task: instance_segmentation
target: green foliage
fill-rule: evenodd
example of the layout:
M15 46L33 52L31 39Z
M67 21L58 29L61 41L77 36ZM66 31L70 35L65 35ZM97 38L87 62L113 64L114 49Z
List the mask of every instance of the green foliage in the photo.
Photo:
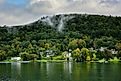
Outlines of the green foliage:
M64 60L64 58L60 55L61 56L57 56L53 57L53 60Z
M101 63L102 63L106 61L104 58L98 61L100 62Z
M21 54L20 52L20 57L21 57L23 61L34 60L38 58L38 55L34 54L30 54L26 52L22 52Z
M117 42L119 43L115 43L117 44L115 46L117 50L121 50L121 43Z
M74 50L74 49L78 48L77 40L75 38L73 41L69 42L69 48Z
M28 61L29 59L29 54L26 52L22 52L21 54L20 52L20 57L21 57L23 61Z
M111 57L112 59L112 54L110 50L106 49L104 51L104 58L108 61Z
M38 55L34 54L29 54L28 58L30 59L28 60L34 60L38 58Z
M90 61L91 60L90 56L87 56L86 59L86 61Z
M49 49L50 45L47 43L46 43L44 48L47 49Z
M78 48L82 49L80 48L86 47L86 42L84 40L80 39L76 39L72 40L70 43L69 41L69 45L68 45L70 49L74 50L74 49Z
M6 52L4 50L0 50L0 61L6 60Z
M89 52L90 51L86 48L82 48L81 51L81 53L84 58L84 60L91 60Z
M62 16L60 15L56 15L51 18L53 21L54 25L52 26L48 25L47 23L42 21L41 19L37 21L27 25L16 26L8 27L6 26L0 27L0 48L2 51L0 54L1 60L7 59L5 58L8 57L12 57L19 56L19 53L23 59L24 60L29 60L30 58L28 58L29 56L30 55L31 59L35 59L33 58L37 56L33 56L35 55L39 55L41 51L42 53L43 51L43 55L45 55L45 51L48 50L53 50L56 57L57 56L61 56L61 53L63 59L65 58L64 51L68 51L68 49L71 49L74 58L81 58L81 54L83 55L82 58L85 60L96 60L96 58L102 59L104 58L107 60L113 57L111 53L110 49L114 49L118 50L118 52L117 57L120 58L121 56L121 17L117 17L98 15L76 14L70 14L66 15L63 15L63 17L68 18L70 19L65 19L64 23L64 27L62 31L63 32L58 31L58 27L57 27ZM102 51L98 51L94 54L89 52L90 51L86 48L91 48L98 49L101 47L107 47L108 50ZM30 54L35 54L33 55Z
M95 48L105 47L112 48L115 46L115 40L111 37L102 36L101 38L97 38L94 40L94 44Z
M66 51L64 52L62 52L62 58L64 61L67 57L68 52Z
M112 62L119 62L120 60L116 57L115 56L112 60L110 57L109 61Z
M120 58L121 58L121 50L119 51L118 52L117 57Z
M86 47L86 42L84 40L80 39L77 41L78 46L80 49Z
M72 53L73 57L76 58L80 57L81 52L79 48L75 49Z
M92 60L96 61L97 60L96 55L97 54L93 54L93 56Z

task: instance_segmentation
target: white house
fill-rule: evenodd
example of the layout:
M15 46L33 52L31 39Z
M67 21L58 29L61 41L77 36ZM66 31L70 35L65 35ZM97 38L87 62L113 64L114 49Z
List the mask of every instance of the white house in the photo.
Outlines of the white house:
M18 61L21 60L21 57L11 57L11 61L12 60Z
M107 50L107 47L101 47L99 50L103 52L106 48Z
M111 50L111 51L113 55L115 55L119 52L114 49Z
M54 56L54 54L52 50L46 50L46 57Z
M72 58L72 56L71 58L72 54L71 51L73 50L69 49L69 51L66 55L66 56L71 62Z

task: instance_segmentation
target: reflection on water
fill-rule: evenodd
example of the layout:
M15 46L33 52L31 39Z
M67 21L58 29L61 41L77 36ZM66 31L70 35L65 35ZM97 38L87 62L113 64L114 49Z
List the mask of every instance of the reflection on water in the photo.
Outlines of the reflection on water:
M19 63L1 64L0 65L0 81L119 81L121 80L120 76L121 70L121 64L119 63L115 64L111 63L110 64L90 63L91 62L83 63L75 63L71 62L55 63L48 62L46 63L23 63L25 64Z
M64 71L68 71L65 73L67 73L71 74L72 72L72 62L64 62Z
M11 81L15 81L20 79L21 77L21 63L17 62L13 62L12 64L11 62Z
M10 75L11 69L10 64L0 64L0 81L9 81L11 77L11 73Z

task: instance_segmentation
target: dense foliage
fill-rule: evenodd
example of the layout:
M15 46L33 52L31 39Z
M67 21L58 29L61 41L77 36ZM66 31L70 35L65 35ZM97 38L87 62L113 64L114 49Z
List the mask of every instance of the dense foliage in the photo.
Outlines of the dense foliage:
M44 57L46 53L46 50L53 50L55 55L56 56L60 56L66 58L62 55L67 51L67 53L69 49L72 49L72 52L74 59L81 58L83 58L85 60L90 60L106 58L106 59L113 58L113 56L111 52L109 51L112 49L114 49L118 51L117 57L120 58L121 56L121 17L116 17L100 15L96 15L78 14L72 14L68 15L56 15L50 18L52 24L49 24L43 20L47 18L48 17L43 17L43 18L33 23L27 25L15 26L10 27L6 26L0 27L0 60L4 60L8 58L22 55L23 52L28 54L23 54L23 56L26 55L24 56L28 55L30 57L28 58L23 59L25 60L34 59L34 57L38 57L40 60L43 55L43 57ZM98 49L102 47L107 47L107 49L103 52L95 49ZM58 30L58 28L60 25L61 24L64 24L60 26L64 27L60 30ZM90 51L89 48L93 48L94 50L95 51ZM60 22L63 18L63 23L62 22L60 23ZM44 54L41 56L40 53Z

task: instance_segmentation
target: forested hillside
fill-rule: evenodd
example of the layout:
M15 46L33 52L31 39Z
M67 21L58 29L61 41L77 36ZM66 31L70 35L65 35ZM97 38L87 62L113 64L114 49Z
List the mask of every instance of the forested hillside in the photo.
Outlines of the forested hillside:
M80 57L79 53L80 54L83 54L84 51L87 51L89 54L84 55L85 57L90 56L91 59L95 56L91 54L89 50L89 48L98 49L102 47L107 47L107 48L104 53L101 53L97 51L96 50L95 55L100 59L109 57L107 58L113 58L113 57L110 51L112 49L117 50L118 52L117 57L120 57L121 55L121 17L116 17L100 15L96 15L78 14L67 14L63 15L58 15L43 17L39 20L35 22L26 25L16 26L11 26L13 27L6 26L0 27L0 60L3 60L8 59L11 57L19 56L20 55L24 54L31 55L35 55L38 57L40 56L40 52L42 52L44 58L46 50L53 50L55 54L55 56L62 56L62 59L64 59L64 53L70 49L72 50L73 56L75 58ZM32 58L30 55L28 59L26 58L25 60L33 59Z

